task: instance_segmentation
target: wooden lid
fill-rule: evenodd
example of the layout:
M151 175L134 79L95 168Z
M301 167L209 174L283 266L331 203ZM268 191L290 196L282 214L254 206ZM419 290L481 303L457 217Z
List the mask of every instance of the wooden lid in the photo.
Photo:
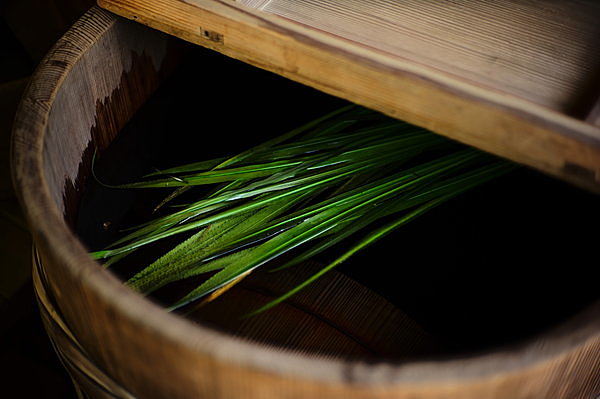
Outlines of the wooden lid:
M596 50L600 44L600 3L593 0L550 2L541 0L493 2L483 1L436 2L432 1L354 0L340 4L334 0L99 0L98 5L120 15L324 91L423 127L470 145L532 167L593 191L600 192L600 56Z

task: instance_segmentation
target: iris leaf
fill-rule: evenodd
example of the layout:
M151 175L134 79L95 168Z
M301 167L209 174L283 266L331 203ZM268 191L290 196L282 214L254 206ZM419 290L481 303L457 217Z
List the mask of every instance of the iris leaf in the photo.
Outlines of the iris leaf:
M256 269L277 259L281 260L277 272L300 264L344 244L347 249L339 253L317 273L287 293L263 306L254 313L265 311L280 303L347 259L391 232L450 199L512 170L514 165L477 150L465 147L425 130L351 104L238 154L176 166L147 174L139 181L122 185L118 188L176 188L155 207L163 214L128 230L110 246L90 254L108 266L119 262L129 254L170 237L181 237L178 243L131 277L127 283L133 289L149 294L169 284L194 277L206 276L195 287L167 307L172 311L199 300L210 301ZM192 202L181 202L182 194L189 199L198 186L209 186L212 191L200 191ZM165 212L164 205L177 200L177 206Z

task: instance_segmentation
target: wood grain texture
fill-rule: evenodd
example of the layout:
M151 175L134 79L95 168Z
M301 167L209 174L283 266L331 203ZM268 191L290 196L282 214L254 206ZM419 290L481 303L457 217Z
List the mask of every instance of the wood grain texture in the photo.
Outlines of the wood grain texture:
M574 399L593 397L600 392L600 303L596 303L563 324L517 345L452 359L429 358L416 361L348 360L295 351L288 348L247 341L169 313L127 288L113 275L93 261L67 223L69 208L64 202L66 188L73 183L81 190L81 178L70 173L79 174L87 152L104 138L115 138L118 122L135 113L136 106L123 106L114 94L120 93L133 103L151 95L148 89L126 84L141 78L156 79L162 74L154 66L163 66L171 51L166 36L93 7L51 51L35 74L17 113L12 144L13 179L42 264L48 295L56 305L57 312L95 367L132 395L142 398L368 398L424 399L539 398ZM214 47L226 46L230 38L258 39L262 31L269 39L277 38L273 51L283 49L291 36L275 34L271 23L260 22L255 15L236 11L238 17L259 30L247 30L242 26L219 25L219 17L182 3L177 3L181 9L207 18L202 30L196 38ZM367 80L383 76L367 66L346 61L343 67L371 74ZM338 62L326 57L329 52L308 46L303 49L318 53L316 58L333 66ZM84 105L64 108L65 96L76 96ZM147 66L126 71L130 55ZM225 8L224 2L207 2L207 7ZM107 130L105 136L90 133L94 127ZM102 109L102 117L89 112ZM304 66L298 58L292 65ZM68 142L89 144L55 145ZM215 73L206 78L222 78ZM120 87L130 87L126 93Z
M251 1L239 0L240 3L311 27L377 50L431 68L493 91L504 92L565 113L575 112L572 108L600 67L600 54L594 50L600 41L600 4L596 2L550 2L538 0L513 0L496 3L485 1L461 1L445 2L433 1L353 0L344 2L315 0L272 0L259 5Z
M435 353L439 345L436 338L404 313L373 291L335 271L327 274L302 291L271 311L249 318L244 318L248 313L287 292L316 273L322 265L310 262L283 274L264 270L251 274L224 295L189 315L194 320L217 327L228 333L258 342L276 350L283 347L302 353L335 359L358 359L362 360L388 358L403 359L427 356Z
M46 289L47 284L46 273L37 253L34 248L32 259L33 266L32 271L33 286L40 310L40 315L50 339L63 365L69 372L77 389L86 393L86 397L91 399L115 398L131 399L135 398L115 382L95 365L61 316L53 299Z
M395 13L407 26L388 23L384 26L397 37L395 49L388 51L370 37L373 27L381 28L383 22L365 24L366 15L356 24L364 28L357 37L348 38L322 30L325 11L339 18L340 12L329 2L270 1L248 3L252 8L227 0L153 0L99 0L99 5L118 14L187 40L354 102L380 111L481 149L529 166L593 191L600 192L600 127L584 119L596 96L598 57L594 49L598 45L597 4L590 1L552 2L528 1L517 7L500 6L480 0L475 8L472 1L464 16L465 2L410 2L403 8L390 1L367 2L386 7L386 15ZM308 15L290 11L291 6L304 8L315 6ZM425 11L435 11L431 17L447 12L452 18L432 20ZM354 25L353 14L345 7L345 26ZM339 25L327 22L325 28L331 30ZM579 61L570 63L564 53ZM285 18L265 10L286 14ZM318 28L305 24L307 19ZM376 31L375 38L384 34Z

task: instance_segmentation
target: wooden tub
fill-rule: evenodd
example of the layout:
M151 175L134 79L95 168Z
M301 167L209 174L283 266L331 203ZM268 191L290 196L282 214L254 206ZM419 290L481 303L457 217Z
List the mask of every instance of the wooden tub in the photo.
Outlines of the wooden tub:
M236 332L192 322L167 311L125 287L118 278L90 258L81 239L74 232L81 197L89 176L91 157L95 149L102 153L190 49L172 38L94 7L60 40L39 67L23 99L15 124L12 159L14 181L34 239L34 281L46 328L77 387L89 397L192 398L492 398L595 398L600 392L600 303L596 300L547 329L511 343L462 354L437 354L426 330L374 292L338 273L329 276L299 299L265 319L260 326L240 327ZM217 103L217 108L234 110L240 104L220 102L207 93L194 93L200 104ZM319 292L332 284L342 287L338 299L323 298ZM213 70L201 70L201 74L210 80L228 79ZM264 324L284 317L289 330ZM279 289L287 282L268 281L256 283ZM301 340L293 337L297 325L305 329Z

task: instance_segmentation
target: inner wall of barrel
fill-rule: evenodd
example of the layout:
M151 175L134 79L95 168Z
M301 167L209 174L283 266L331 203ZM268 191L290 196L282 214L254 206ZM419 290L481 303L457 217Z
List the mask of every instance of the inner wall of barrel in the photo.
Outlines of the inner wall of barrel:
M360 253L338 269L378 293L406 313L433 336L440 345L440 354L461 354L517 342L534 336L560 324L599 298L593 283L593 237L585 232L599 223L598 197L527 169L520 169L514 173L454 200L422 217L367 251ZM345 104L341 100L205 49L192 47L185 54L185 59L127 123L98 160L96 166L99 179L110 184L130 182L151 171L198 160L234 154ZM88 178L75 224L76 232L90 249L99 249L113 241L119 230L140 222L139 216L147 214L166 193L153 194L107 189ZM132 86L122 83L110 100L96 110L96 120L116 131L115 115L131 97ZM97 143L102 142L98 132L91 132ZM130 73L125 79L135 82L137 78ZM125 278L133 270L119 270ZM141 255L140 262L154 260ZM143 66L134 73L145 74ZM86 157L91 157L91 149L87 148Z
M91 176L93 154L99 157L138 109L155 90L180 60L183 45L165 35L130 23L121 23L106 31L82 56L70 69L56 94L50 114L44 144L45 172L51 194L69 226L75 226L79 209L80 198L87 181Z

